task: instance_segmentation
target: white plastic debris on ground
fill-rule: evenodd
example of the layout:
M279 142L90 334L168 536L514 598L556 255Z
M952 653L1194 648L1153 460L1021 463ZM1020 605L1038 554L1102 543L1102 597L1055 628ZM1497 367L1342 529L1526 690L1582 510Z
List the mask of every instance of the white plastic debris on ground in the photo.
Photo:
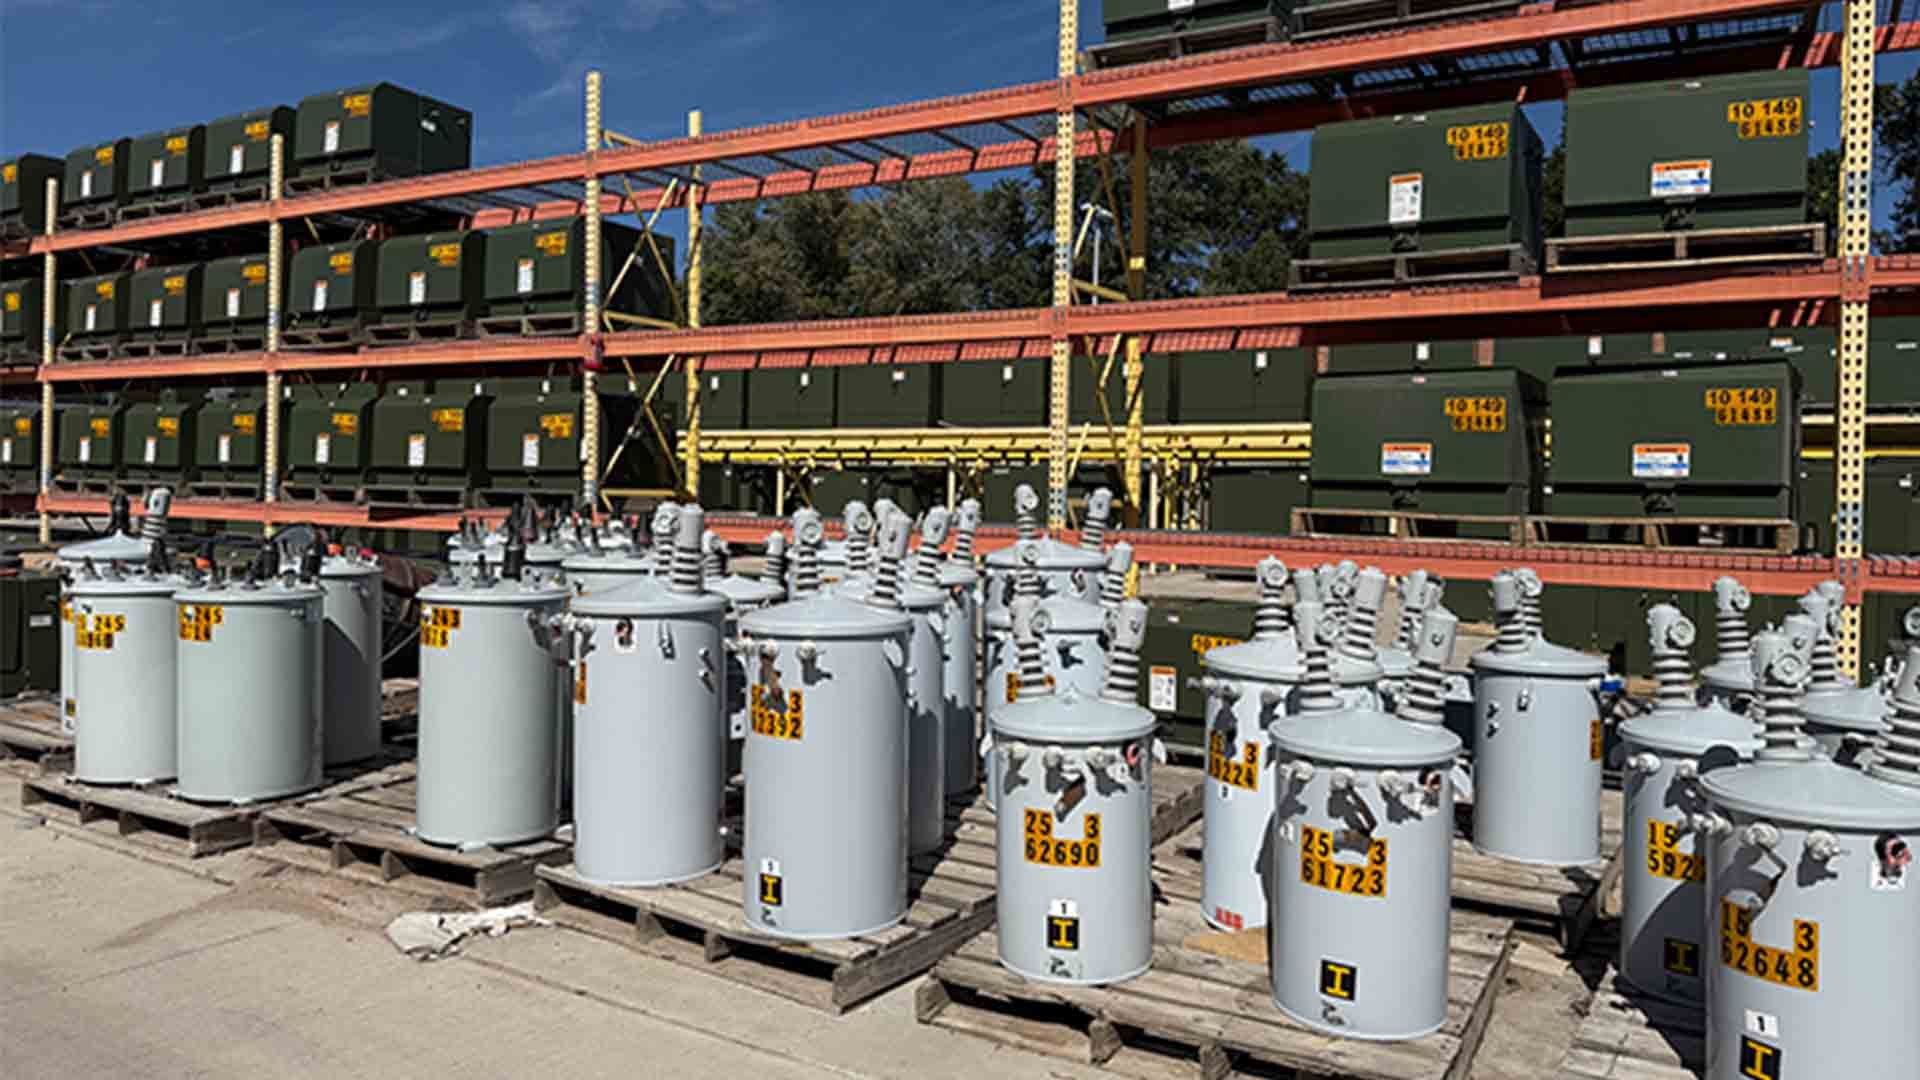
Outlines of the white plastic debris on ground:
M552 925L549 921L536 915L531 899L520 903L476 912L409 912L396 917L386 928L387 937L402 953L419 960L433 960L457 953L460 942L477 933L497 938L517 927Z

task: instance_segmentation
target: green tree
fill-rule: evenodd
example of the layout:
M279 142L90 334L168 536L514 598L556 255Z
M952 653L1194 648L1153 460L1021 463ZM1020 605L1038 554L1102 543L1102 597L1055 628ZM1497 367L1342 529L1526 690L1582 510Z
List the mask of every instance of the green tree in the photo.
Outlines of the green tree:
M1876 234L1877 245L1886 252L1920 252L1920 192L1916 192L1915 180L1920 177L1920 72L1898 86L1886 84L1876 87L1875 126L1878 155L1877 170L1880 181L1901 185L1900 193L1894 203L1887 227Z
M979 195L965 178L953 177L915 183L894 189L881 198L860 202L849 220L847 289L850 315L884 316L971 310L980 306L979 273L988 256Z
M858 208L847 192L813 192L765 203L723 205L716 208L712 224L703 236L703 320L712 325L845 317L849 310L847 284L850 267L850 226Z
M1842 152L1837 149L1828 149L1809 158L1807 172L1807 221L1824 223L1826 230L1826 245L1829 255L1837 251L1838 231L1838 204L1842 158Z

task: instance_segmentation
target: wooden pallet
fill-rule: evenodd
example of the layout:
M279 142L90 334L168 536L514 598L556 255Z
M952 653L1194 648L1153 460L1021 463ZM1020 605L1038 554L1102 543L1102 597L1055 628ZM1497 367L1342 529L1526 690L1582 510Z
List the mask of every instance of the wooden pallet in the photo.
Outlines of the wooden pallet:
M177 196L152 199L129 203L119 208L115 216L117 223L122 223L156 217L184 214L193 208L191 195L182 194Z
M302 351L348 351L358 348L363 339L362 327L357 326L340 327L288 328L281 333L281 345L283 349Z
M96 362L114 359L119 353L119 344L111 341L105 342L72 342L58 346L55 358L60 361L75 361Z
M1403 1043L1345 1040L1311 1031L1284 1017L1272 1003L1264 930L1225 935L1204 924L1197 904L1172 899L1155 912L1153 970L1126 982L1104 987L1077 987L1029 981L999 966L997 934L985 931L938 964L917 990L916 1015L920 1021L970 1033L1028 1051L1103 1065L1115 1072L1140 1077L1182 1075L1218 1078L1240 1071L1251 1075L1464 1080L1477 1050L1506 970L1512 922L1482 914L1456 913L1453 923L1448 1015L1440 1032ZM1164 897L1198 889L1184 869L1161 865L1157 857L1153 879Z
M427 510L461 510L471 506L477 496L474 490L462 485L409 485L369 482L364 487L364 500L370 508L400 511Z
M1485 537L1473 535L1476 531L1487 532L1505 531L1509 543L1522 544L1527 536L1525 516L1519 515L1476 515L1364 509L1295 507L1291 513L1291 535L1328 537L1381 536L1400 540L1445 541L1453 540L1484 541Z
M263 331L243 331L203 336L195 342L196 351L205 354L228 353L247 353L265 351L265 336Z
M111 787L84 785L62 775L28 779L21 788L21 806L47 818L82 827L110 821L121 837L133 837L190 857L199 857L247 846L253 842L252 818L258 808L204 805L186 802L164 794L162 787Z
M377 347L465 339L473 336L473 322L464 318L444 318L389 324L370 324L364 329L368 345Z
M1193 55L1282 41L1286 39L1286 27L1278 18L1260 17L1209 28L1181 30L1150 38L1120 41L1090 47L1083 52L1088 69L1103 69L1146 62L1177 59Z
M63 728L58 700L16 699L0 706L0 758L37 762L42 773L70 768L74 746L74 736Z
M61 229L98 229L111 227L115 223L116 212L112 204L99 207L76 209L63 212L59 215L58 224Z
M1645 996L1624 983L1616 983L1617 972L1610 970L1597 991L1561 1065L1560 1076L1574 1080L1694 1080L1703 1072L1706 1053L1706 1028L1703 1008L1678 1005Z
M120 355L127 357L147 358L166 356L185 357L191 350L191 343L183 338L176 340L129 340L122 344Z
M1292 40L1301 41L1332 35L1380 31L1450 19L1491 16L1513 11L1521 6L1522 0L1369 0L1345 0L1338 3L1320 4L1310 11L1294 11L1292 18Z
M193 498L201 499L256 502L260 498L261 484L257 479L250 481L235 481L211 480L202 478L187 485L187 491Z
M579 334L580 316L576 313L558 313L486 317L475 321L474 328L480 338L513 337L572 336Z
M281 493L285 501L299 503L358 505L366 502L366 491L356 484L346 485L311 484L288 480L282 480Z
M531 893L536 866L565 861L571 849L565 842L547 838L504 847L466 851L430 844L413 836L416 797L415 774L410 762L381 771L376 782L339 785L298 801L269 808L255 817L252 841L278 857L310 866L362 875L372 872L381 883L414 875L454 886L466 899L485 907ZM317 861L306 857L316 852L322 857Z
M190 196L190 201L194 209L206 209L261 202L266 200L268 195L268 183L264 179L255 183L211 190Z
M1535 256L1521 245L1499 245L1464 249L1396 253L1374 256L1294 260L1289 266L1289 292L1305 292L1346 289L1359 290L1516 279L1536 272Z
M350 187L358 187L383 181L388 178L383 171L370 165L302 176L285 177L283 190L289 195L314 193Z
M1826 257L1825 224L1810 224L1554 238L1545 241L1546 270L1551 273L1660 269L1821 259Z
M1670 516L1658 515L1637 517L1544 515L1527 518L1526 544L1576 546L1599 550L1732 551L1788 555L1798 549L1799 525L1790 519Z

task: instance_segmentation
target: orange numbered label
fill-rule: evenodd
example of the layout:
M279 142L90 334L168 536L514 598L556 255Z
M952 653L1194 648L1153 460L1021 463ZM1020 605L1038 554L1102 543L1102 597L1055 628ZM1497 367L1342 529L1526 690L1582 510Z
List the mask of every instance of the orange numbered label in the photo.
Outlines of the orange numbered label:
M1382 838L1368 838L1364 864L1338 861L1332 832L1311 826L1303 826L1300 876L1303 883L1330 891L1370 898L1385 897L1388 860L1388 843Z
M783 695L776 689L755 685L750 688L750 726L753 734L799 742L804 736L804 705L802 693L797 690L790 690Z
M1225 731L1209 732L1208 776L1213 780L1249 791L1259 791L1259 745L1251 741L1243 743L1236 752Z
M1053 816L1043 809L1027 808L1023 815L1024 848L1025 860L1032 864L1071 869L1091 869L1100 866L1101 816L1097 813L1089 813L1084 816L1082 839L1060 838L1053 836Z
M1706 869L1704 857L1681 851L1677 847L1681 832L1675 824L1648 819L1646 825L1648 843L1646 865L1649 875L1687 882L1704 882Z
M1819 923L1809 920L1793 919L1793 941L1790 949L1756 944L1752 938L1752 912L1729 901L1721 900L1721 958L1724 966L1749 976L1781 986L1811 992L1819 991Z

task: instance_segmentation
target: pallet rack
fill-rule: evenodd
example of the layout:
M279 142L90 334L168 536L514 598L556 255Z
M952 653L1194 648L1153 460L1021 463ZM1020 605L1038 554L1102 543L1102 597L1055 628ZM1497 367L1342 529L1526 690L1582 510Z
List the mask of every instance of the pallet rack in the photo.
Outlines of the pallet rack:
M1056 79L876 110L704 135L693 113L688 137L641 144L602 127L599 73L588 73L583 153L289 197L278 150L267 200L80 231L53 231L0 252L0 257L43 256L49 312L58 253L93 248L141 249L193 234L267 226L274 287L282 268L285 223L417 206L452 212L519 215L689 212L691 253L687 321L682 330L604 332L591 294L578 338L453 343L328 356L281 352L273 310L264 351L170 360L55 366L48 332L39 370L0 375L38 379L43 393L41 522L94 504L46 494L54 448L53 392L56 382L264 374L268 392L266 493L260 504L182 502L174 513L275 524L316 514L279 503L276 482L281 379L291 371L484 366L533 360L578 362L589 390L611 360L632 373L635 360L695 381L703 361L743 364L792 353L871 363L911 352L928 361L1047 355L1050 362L1050 425L1016 440L1048 461L1051 528L1066 526L1067 462L1095 438L1071 431L1066 409L1074 345L1116 356L1134 408L1098 438L1102 455L1122 463L1129 506L1140 507L1142 460L1176 437L1145 428L1135 392L1147 352L1202 348L1266 348L1471 335L1516 336L1690 326L1801 326L1839 316L1839 394L1834 424L1839 529L1834 557L1755 568L1742 558L1693 555L1609 562L1587 555L1540 562L1548 580L1670 576L1689 582L1742 568L1771 592L1837 573L1850 588L1845 654L1858 663L1858 600L1868 588L1912 592L1902 565L1867 559L1861 549L1867 315L1920 312L1920 259L1869 255L1874 54L1920 47L1920 22L1875 23L1875 0L1845 0L1842 30L1817 30L1818 4L1800 0L1545 0L1477 20L1298 43L1277 43L1080 73L1077 0L1062 0ZM1073 169L1085 160L1107 170L1118 153L1139 178L1155 149L1308 127L1328 121L1473 102L1557 99L1576 87L1776 67L1842 68L1843 185L1839 258L1797 269L1663 274L1607 272L1479 286L1078 305L1071 270ZM1049 307L940 316L707 328L699 320L698 210L703 205L1045 164L1054 164L1056 265ZM703 432L694 393L682 437L682 483L697 491L700 466L731 451L771 453L755 434ZM1153 561L1241 565L1247 538L1142 534ZM1145 183L1133 184L1125 296L1140 295L1147 263ZM1204 452L1238 461L1301 450L1293 432L1247 433ZM1419 556L1451 576L1480 576L1502 556L1495 550ZM602 433L591 404L582 424L590 462ZM382 521L391 527L446 528L444 515ZM320 511L336 524L373 524L362 509ZM598 229L588 229L589 274L599 265ZM819 453L835 447L789 441L789 452ZM587 470L582 487L591 495L600 479Z

